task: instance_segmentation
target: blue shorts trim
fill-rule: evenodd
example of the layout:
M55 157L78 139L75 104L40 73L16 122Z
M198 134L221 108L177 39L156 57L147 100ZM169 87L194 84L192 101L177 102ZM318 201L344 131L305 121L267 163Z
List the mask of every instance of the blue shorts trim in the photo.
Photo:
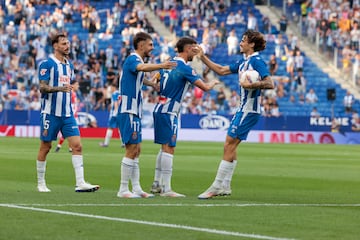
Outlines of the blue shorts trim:
M65 138L73 136L80 136L80 132L78 126L74 117L73 116L69 117L56 117L58 116L42 113L40 116L40 139L43 141L48 142L56 140L59 132L59 130L64 138Z
M137 115L126 113L119 113L117 116L117 122L120 132L123 144L137 144L142 142L142 133L141 120Z
M165 113L153 112L154 124L154 142L158 144L167 144L171 147L175 147L176 145L178 129L178 119L176 115L170 114Z
M241 140L246 140L249 132L254 126L258 121L260 117L260 114L256 113L242 112L238 111L233 117L230 124L227 134L228 135L233 138L237 138Z

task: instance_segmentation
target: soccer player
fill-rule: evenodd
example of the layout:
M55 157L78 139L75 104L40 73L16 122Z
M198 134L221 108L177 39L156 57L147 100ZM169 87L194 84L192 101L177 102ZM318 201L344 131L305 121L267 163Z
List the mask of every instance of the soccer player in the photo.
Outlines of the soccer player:
M71 97L72 85L69 83L74 79L74 68L67 58L70 52L70 42L65 34L59 33L52 37L52 42L53 52L46 61L42 62L39 67L39 75L42 109L41 107L40 136L40 147L37 158L37 175L38 183L37 187L39 192L50 192L45 180L46 162L46 158L52 146L52 141L56 140L59 130L62 134L67 139L72 149L72 163L74 168L76 181L75 192L93 192L98 190L101 186L87 183L84 178L84 174L82 148L79 129L74 116L71 101Z
M220 65L212 61L201 52L200 55L201 60L212 70L221 75L225 75L233 73L238 73L241 77L241 73L247 70L254 70L258 72L261 77L261 81L251 83L248 80L240 83L240 97L241 95L240 105L236 113L232 119L228 130L224 146L223 158L219 165L215 179L211 186L204 192L197 197L200 199L208 199L220 195L231 195L231 189L230 184L233 173L237 163L237 147L242 141L247 139L247 136L252 127L257 123L260 116L260 99L261 89L273 89L274 85L265 61L260 57L259 52L265 49L266 45L266 41L261 33L253 30L247 30L243 35L240 45L240 50L244 57L244 61L238 61L227 66Z
M73 112L75 119L76 119L78 114L77 113L77 97L76 93L79 88L79 83L75 80L71 82L72 87L71 96L71 104ZM65 139L61 133L60 131L58 135L60 136L57 146L55 150L55 152L59 152L59 149L60 151L62 145L65 140ZM69 146L69 152L72 152L70 145Z
M111 99L110 113L109 117L108 126L105 137L104 142L99 143L100 146L103 147L108 147L113 133L113 129L118 129L118 127L116 117L118 112L118 108L120 100L119 95L119 91L117 91L117 87L115 84L111 84L111 90L112 94ZM126 146L123 143L122 142L122 147Z
M178 40L176 47L179 55L173 59L177 64L176 69L164 70L160 70L161 77L159 74L160 84L159 101L154 108L153 114L154 120L155 137L154 140L156 144L162 144L156 160L155 175L151 190L152 193L160 193L160 196L167 197L185 197L185 195L173 191L171 187L171 180L173 168L173 158L176 145L178 126L178 118L182 101L190 85L194 85L205 91L211 90L220 81L214 80L206 84L197 73L188 65L188 61L192 61L193 57L199 53L197 42L193 39L188 37L183 37Z
M133 46L135 51L128 56L124 62L123 67L123 72L121 77L119 89L121 101L119 107L117 120L123 143L125 143L125 155L122 160L121 167L121 176L120 187L117 196L121 198L145 198L154 197L154 195L144 192L141 187L140 182L139 157L141 148L142 134L141 130L142 102L142 88L143 84L156 87L156 84L148 80L144 80L144 72L149 72L165 68L168 69L175 67L176 63L168 61L160 64L156 64L144 63L144 58L149 57L151 52L154 48L153 41L150 35L143 32L138 32L133 39ZM129 191L129 181L131 181L133 191Z

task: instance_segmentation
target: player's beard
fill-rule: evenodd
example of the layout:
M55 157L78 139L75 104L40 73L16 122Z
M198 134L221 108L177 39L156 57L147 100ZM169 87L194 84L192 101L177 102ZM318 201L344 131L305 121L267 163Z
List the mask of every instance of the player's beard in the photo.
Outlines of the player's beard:
M151 55L151 51L153 50L148 50L150 51L145 51L144 54L145 59L147 57L151 58L150 57Z

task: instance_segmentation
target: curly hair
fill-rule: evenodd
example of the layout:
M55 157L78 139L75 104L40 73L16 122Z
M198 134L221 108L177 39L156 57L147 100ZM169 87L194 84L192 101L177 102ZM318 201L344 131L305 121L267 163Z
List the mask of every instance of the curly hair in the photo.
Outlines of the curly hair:
M260 32L253 30L249 29L242 35L247 37L248 43L254 43L254 51L256 52L264 50L266 47L266 41L264 37Z

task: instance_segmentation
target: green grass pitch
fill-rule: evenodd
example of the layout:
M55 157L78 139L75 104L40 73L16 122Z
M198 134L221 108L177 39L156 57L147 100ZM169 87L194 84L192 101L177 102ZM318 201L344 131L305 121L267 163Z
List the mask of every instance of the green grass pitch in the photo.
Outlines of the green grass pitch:
M337 239L360 239L360 147L356 145L302 145L260 144L242 143L238 148L238 164L234 174L232 185L232 195L228 197L218 197L208 200L198 200L197 196L211 185L222 156L223 143L191 142L179 142L175 152L172 185L174 190L186 194L186 198L176 199L162 198L158 196L152 199L120 199L116 197L120 179L120 163L124 153L118 142L113 139L110 147L101 149L98 145L99 139L83 139L85 177L87 181L101 185L101 189L94 193L74 193L74 173L72 167L70 154L66 149L66 142L59 153L54 153L55 143L48 157L46 180L51 193L37 193L36 188L36 177L35 162L39 145L39 139L19 138L0 138L0 239L9 240L39 239L90 240L94 239L167 240L271 239L275 240L296 239L322 240ZM155 159L159 146L146 140L142 145L142 151L140 159L141 183L144 190L148 191L153 179Z

